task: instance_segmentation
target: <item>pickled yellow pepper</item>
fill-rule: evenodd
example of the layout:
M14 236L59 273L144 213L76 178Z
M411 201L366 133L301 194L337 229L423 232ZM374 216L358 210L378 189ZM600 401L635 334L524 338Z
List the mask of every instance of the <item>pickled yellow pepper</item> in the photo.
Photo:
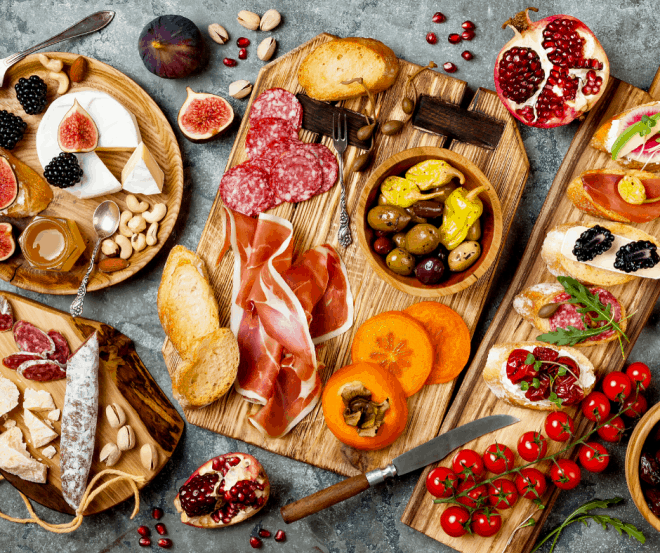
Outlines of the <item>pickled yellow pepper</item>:
M439 230L440 241L448 250L452 250L459 246L466 238L470 226L479 219L483 212L483 202L478 198L478 194L486 189L484 185L468 192L465 188L461 187L453 191L448 197L445 202L445 206L443 222Z
M411 206L421 200L429 200L445 193L443 191L432 193L423 194L416 183L410 181L404 178L393 176L389 176L381 185L381 193L386 200L388 204L406 208Z

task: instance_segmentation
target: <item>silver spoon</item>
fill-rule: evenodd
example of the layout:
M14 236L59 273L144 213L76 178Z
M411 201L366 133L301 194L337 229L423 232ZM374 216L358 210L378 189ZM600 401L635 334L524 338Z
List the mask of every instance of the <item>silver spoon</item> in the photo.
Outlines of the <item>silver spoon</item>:
M89 278L93 270L95 261L101 242L115 233L119 225L120 219L120 211L118 206L114 201L106 200L97 206L93 216L93 225L97 236L97 240L91 257L90 264L86 273L83 278L76 297L70 307L70 312L72 316L77 317L82 315L83 309L83 304Z

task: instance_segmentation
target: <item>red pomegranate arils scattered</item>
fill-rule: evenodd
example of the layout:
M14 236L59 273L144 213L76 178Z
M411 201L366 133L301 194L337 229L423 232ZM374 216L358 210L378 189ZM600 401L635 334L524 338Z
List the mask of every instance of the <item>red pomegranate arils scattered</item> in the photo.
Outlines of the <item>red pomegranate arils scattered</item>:
M448 73L453 73L457 71L457 66L451 62L448 62L443 64L443 69Z
M446 17L441 12L437 12L433 15L432 20L435 23L443 23L446 19Z
M471 21L468 20L462 23L462 28L466 30L474 30L476 27L476 25Z
M468 61L472 60L474 56L473 55L471 52L466 50L467 51L462 52L461 56L466 60Z
M275 541L280 542L281 542L285 541L286 537L286 535L284 531L282 530L278 530L274 537Z
M142 547L150 547L152 542L151 541L149 538L143 537L144 538L140 538L138 544Z
M469 30L461 33L461 38L466 41L471 41L475 36L475 35L474 31Z
M151 535L151 531L149 527L143 525L143 526L138 527L137 531L140 535L144 537L148 537Z
M456 44L462 41L461 35L460 35L456 33L453 33L448 36L448 41L453 44Z
M437 37L434 32L429 32L426 36L426 41L430 44L436 44L437 42Z
M228 67L233 67L237 65L237 61L231 58L224 58L223 60L223 64Z
M165 538L163 538L158 540L158 546L162 548L168 549L172 547L173 543L171 539Z
M163 517L164 513L162 509L155 507L152 511L152 516L155 520L159 520Z
M252 548L256 549L261 548L263 544L262 540L257 537L251 537L249 541L249 542Z
M167 535L167 531L166 527L163 523L160 523L156 524L155 528L159 535Z
M258 535L262 538L268 538L271 536L271 532L266 529L261 529L258 531Z
M248 38L244 37L239 37L236 42L238 47L243 48L250 45L250 41Z
M247 58L247 49L245 48L241 48L239 51L238 55L239 59L243 60Z

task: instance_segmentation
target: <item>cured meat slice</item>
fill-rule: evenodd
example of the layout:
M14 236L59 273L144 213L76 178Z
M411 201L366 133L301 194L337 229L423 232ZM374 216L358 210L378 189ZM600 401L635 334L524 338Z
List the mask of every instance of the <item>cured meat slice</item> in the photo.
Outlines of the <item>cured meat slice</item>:
M280 201L289 202L299 202L307 200L316 194L323 184L323 173L319 162L315 155L307 151L302 151L288 154L274 164L271 170L270 181L274 194Z
M562 328L566 328L572 326L580 330L585 330L585 325L582 316L577 310L584 307L579 304L562 304L550 318L549 321L552 331ZM611 305L613 319L617 322L621 321L622 310L620 304L613 294L602 288L590 288L591 292L596 295L604 306ZM606 340L616 332L613 330L609 330L588 338L584 342ZM561 303L569 300L571 296L567 293L563 293L553 297L553 303ZM584 316L590 326L594 326L598 327L606 325L608 321L591 321L590 314L585 314Z
M297 132L302 126L303 114L303 109L301 104L293 94L281 88L272 88L264 91L257 97L252 106L249 120L251 125L255 122L264 118L273 117L283 119L290 122Z
M305 144L297 138L294 139L290 138L283 138L274 141L269 144L267 149L262 154L260 159L268 160L270 162L269 173L274 163L287 154L299 148Z
M31 353L19 352L10 355L6 357L2 360L3 365L8 368L13 370L17 370L22 364L28 361L43 360L43 357L39 354Z
M260 158L255 158L246 163L247 166L255 167L261 170L265 173L269 175L271 170L272 162L273 161L266 157L258 157Z
M272 207L276 204L275 196L269 182L267 173L257 167L245 163L232 168L223 175L220 184L220 192L222 199L226 206L235 211L253 217Z
M55 351L47 356L48 359L54 360L62 364L66 364L70 355L70 349L66 338L59 332L51 329L47 334L52 339L55 344Z
M44 382L66 378L66 367L56 361L45 359L27 361L20 365L17 370L19 375L29 380Z
M255 122L251 126L247 134L245 141L245 149L247 154L251 159L262 156L268 149L271 143L278 140L285 139L289 139L293 140L298 138L297 130L293 127L289 121L280 118L268 117Z
M55 345L52 339L44 332L29 322L19 320L14 324L13 331L13 337L19 349L24 352L46 355L55 352Z
M330 149L323 144L314 143L304 144L305 148L316 156L321 166L323 174L323 183L321 187L316 193L319 194L326 192L332 188L337 181L339 170L337 159L330 150Z
M0 295L0 332L8 331L11 330L14 324L13 311L11 305L8 300L4 295Z
M593 172L582 175L582 182L586 191L597 204L607 209L623 215L631 221L639 223L648 222L660 216L660 202L654 202L638 205L628 203L619 195L618 184L624 175L610 174L599 172ZM660 178L649 178L641 180L648 199L654 199L660 197Z

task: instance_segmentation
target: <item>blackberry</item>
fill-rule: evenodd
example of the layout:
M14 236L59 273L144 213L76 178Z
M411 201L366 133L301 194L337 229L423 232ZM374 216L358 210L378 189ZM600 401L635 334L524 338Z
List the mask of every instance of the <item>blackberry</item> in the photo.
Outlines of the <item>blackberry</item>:
M33 75L26 79L21 77L15 85L15 89L18 100L27 114L33 115L42 113L46 107L47 97L47 85L38 75Z
M648 240L641 240L626 244L619 249L616 253L616 258L614 263L614 267L619 270L629 273L645 268L652 268L660 262L660 257L657 252L657 246Z
M203 475L197 475L186 484L179 489L179 499L184 512L190 517L200 516L210 514L215 510L218 499L212 494L220 476L216 472Z
M18 142L22 139L27 126L27 124L20 117L2 109L0 112L0 147L10 150L14 148Z
M614 238L613 234L607 229L599 225L595 225L582 233L576 241L572 252L579 262L584 262L591 261L597 256L602 254L609 250L613 244Z
M48 183L59 188L68 188L80 182L83 176L83 171L80 167L77 157L71 153L61 152L58 156L52 159L46 166L44 172L44 177Z

